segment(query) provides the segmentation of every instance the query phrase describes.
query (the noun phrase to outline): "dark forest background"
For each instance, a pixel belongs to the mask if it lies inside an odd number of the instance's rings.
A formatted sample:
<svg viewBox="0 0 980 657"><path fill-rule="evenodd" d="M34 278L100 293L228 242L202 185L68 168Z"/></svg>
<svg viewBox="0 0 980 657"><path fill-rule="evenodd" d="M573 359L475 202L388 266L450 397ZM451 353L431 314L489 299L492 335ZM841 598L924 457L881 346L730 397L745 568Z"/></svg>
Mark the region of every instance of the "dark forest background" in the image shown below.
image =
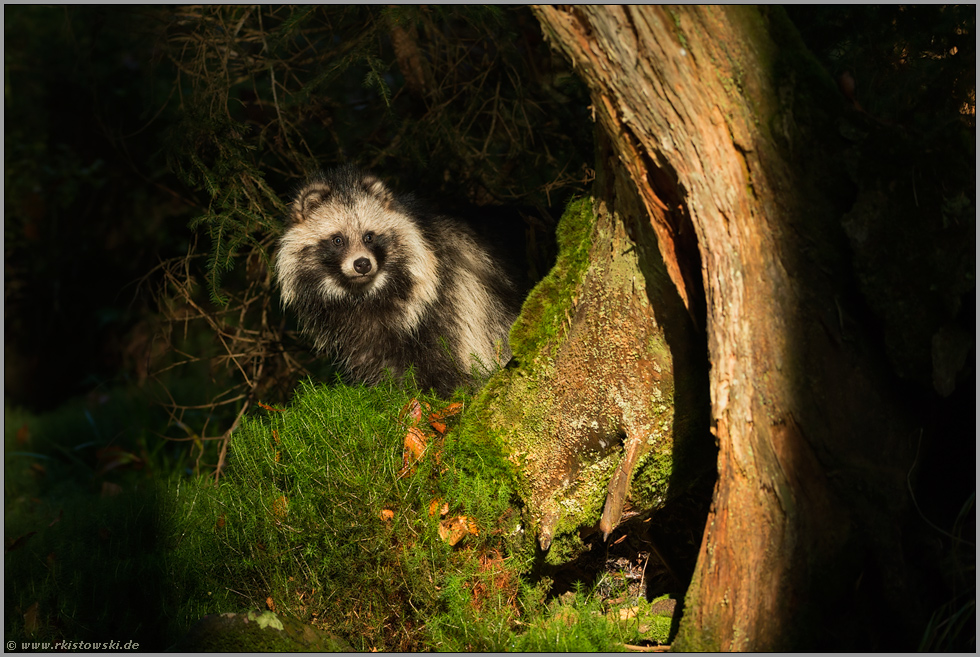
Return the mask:
<svg viewBox="0 0 980 657"><path fill-rule="evenodd" d="M311 169L351 160L448 209L507 206L532 233L547 234L568 197L588 189L592 148L589 100L582 85L544 41L533 15L523 7L182 8L178 7L5 7L5 396L12 402L46 410L109 381L142 382L159 366L159 322L186 315L164 303L182 296L158 287L167 278L160 263L191 255L190 269L173 276L201 285L188 293L202 307L221 307L246 289L248 255L268 257L292 190ZM861 147L891 149L893 166L917 169L922 196L936 194L942 227L973 219L975 65L971 7L892 7L789 8L808 46L841 84L842 101L859 106L871 125L888 127ZM939 281L966 304L974 297L960 289L970 272L957 271L957 280ZM872 143L894 135L903 137L896 143Z"/></svg>
<svg viewBox="0 0 980 657"><path fill-rule="evenodd" d="M547 234L569 194L586 190L592 133L582 87L544 43L534 18L522 8L278 8L12 7L6 9L6 392L9 400L41 410L111 381L142 382L160 368L160 322L212 310L250 304L247 267L264 267L292 190L311 170L353 160L446 209L508 205ZM160 266L174 258L190 258L183 271ZM175 292L168 284L201 286ZM277 304L262 304L275 316Z"/></svg>

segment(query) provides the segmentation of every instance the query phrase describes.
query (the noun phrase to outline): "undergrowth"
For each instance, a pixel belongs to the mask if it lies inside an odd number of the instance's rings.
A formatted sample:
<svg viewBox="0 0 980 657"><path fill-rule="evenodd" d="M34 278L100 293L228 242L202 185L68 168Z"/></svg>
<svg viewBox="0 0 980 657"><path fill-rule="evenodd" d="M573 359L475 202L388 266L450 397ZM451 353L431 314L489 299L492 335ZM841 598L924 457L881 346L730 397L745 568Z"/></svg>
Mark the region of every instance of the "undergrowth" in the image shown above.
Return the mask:
<svg viewBox="0 0 980 657"><path fill-rule="evenodd" d="M467 421L464 397L454 407L391 383L373 388L303 384L287 409L267 408L243 420L233 437L230 464L217 485L211 477L189 477L190 467L139 450L132 437L117 438L115 448L85 457L84 424L109 430L126 416L124 405L113 421L76 407L43 421L8 408L6 422L6 640L139 641L144 649L165 649L205 614L269 609L341 636L359 650L409 651L612 650L653 637L665 643L670 620L653 616L642 599L623 611L582 588L549 601L550 580L530 577L538 555L536 542L523 533L512 466L496 445L480 439L478 430L459 431L452 425ZM418 460L405 456L406 435L417 422L427 435L425 450ZM423 419L413 421L411 400L419 399ZM169 471L155 466L158 461L175 463Z"/></svg>
<svg viewBox="0 0 980 657"><path fill-rule="evenodd" d="M537 551L532 537L525 537L516 508L512 467L495 445L472 438L475 432L433 432L421 460L406 466L404 443L411 421L405 410L415 397L438 414L440 402L390 384L372 388L303 385L288 409L266 411L264 417L246 420L235 434L231 465L218 486L182 486L178 500L187 515L183 523L195 531L183 537L175 563L203 565L207 591L224 602L218 608L270 607L342 636L359 650L428 650L475 651L526 650L609 650L639 637L640 622L615 620L603 613L599 601L582 591L572 598L545 602L551 582L528 579ZM458 543L439 530L462 518L466 529Z"/></svg>
<svg viewBox="0 0 980 657"><path fill-rule="evenodd" d="M183 486L178 499L198 529L181 544L179 561L214 564L210 577L218 588L223 581L240 607L269 606L340 633L362 649L407 649L421 646L426 618L438 609L452 588L441 588L442 573L459 570L457 553L438 537L439 514L427 513L432 500L444 499L454 515L465 515L485 534L509 508L509 489L495 455L482 454L479 446L460 447L447 438L439 460L425 457L413 470L402 473L402 444L408 427L397 413L411 398L398 387L315 387L305 384L288 410L266 412L267 418L245 420L234 436L231 464L218 487ZM457 461L468 452L478 469L464 467Z"/></svg>

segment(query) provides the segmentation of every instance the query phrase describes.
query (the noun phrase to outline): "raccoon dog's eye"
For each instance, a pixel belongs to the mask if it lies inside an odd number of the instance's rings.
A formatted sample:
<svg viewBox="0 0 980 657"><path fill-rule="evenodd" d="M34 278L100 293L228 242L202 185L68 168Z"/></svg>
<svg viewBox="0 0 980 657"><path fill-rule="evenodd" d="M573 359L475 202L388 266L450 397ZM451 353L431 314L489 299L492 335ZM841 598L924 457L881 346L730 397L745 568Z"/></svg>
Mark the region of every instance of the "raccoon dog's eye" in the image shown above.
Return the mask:
<svg viewBox="0 0 980 657"><path fill-rule="evenodd" d="M374 234L370 232L369 232L364 235L363 239L364 243L369 244L373 242L374 238Z"/></svg>
<svg viewBox="0 0 980 657"><path fill-rule="evenodd" d="M335 236L331 239L334 245L339 247L344 245L344 241L342 237L340 236Z"/></svg>

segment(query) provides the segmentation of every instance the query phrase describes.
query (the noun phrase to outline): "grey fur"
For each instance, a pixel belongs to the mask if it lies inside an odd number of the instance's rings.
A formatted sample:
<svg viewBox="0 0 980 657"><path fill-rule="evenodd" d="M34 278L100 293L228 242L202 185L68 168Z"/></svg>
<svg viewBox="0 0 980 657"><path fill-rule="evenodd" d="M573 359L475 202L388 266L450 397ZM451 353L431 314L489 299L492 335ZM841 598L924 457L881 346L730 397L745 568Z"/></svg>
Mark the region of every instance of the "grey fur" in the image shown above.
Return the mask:
<svg viewBox="0 0 980 657"><path fill-rule="evenodd" d="M410 195L396 195L378 178L349 166L314 175L298 192L290 208L290 225L280 241L275 266L284 306L296 312L302 326L318 351L332 352L352 380L372 384L382 381L386 369L399 377L413 364L418 384L444 395L510 359L508 333L519 311L520 299L510 276L471 229L455 219L430 214Z"/></svg>

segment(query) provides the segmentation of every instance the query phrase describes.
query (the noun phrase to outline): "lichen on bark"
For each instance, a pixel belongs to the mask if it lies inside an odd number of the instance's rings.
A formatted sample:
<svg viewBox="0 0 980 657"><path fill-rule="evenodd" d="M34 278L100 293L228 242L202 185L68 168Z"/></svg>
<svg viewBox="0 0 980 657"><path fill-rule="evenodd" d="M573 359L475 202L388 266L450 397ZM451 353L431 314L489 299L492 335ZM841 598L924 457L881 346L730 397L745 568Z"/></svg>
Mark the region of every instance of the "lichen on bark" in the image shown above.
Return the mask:
<svg viewBox="0 0 980 657"><path fill-rule="evenodd" d="M501 442L520 472L520 489L532 525L544 550L557 541L548 561L566 561L581 547L577 529L598 526L607 536L633 505L645 515L660 508L667 498L673 468L674 428L674 382L671 351L648 296L650 267L627 227L639 224L638 217L624 217L602 199L583 199L570 203L559 225L559 258L554 268L530 295L511 333L515 362L491 379L476 400L474 410L484 431ZM661 262L659 276L668 281Z"/></svg>

